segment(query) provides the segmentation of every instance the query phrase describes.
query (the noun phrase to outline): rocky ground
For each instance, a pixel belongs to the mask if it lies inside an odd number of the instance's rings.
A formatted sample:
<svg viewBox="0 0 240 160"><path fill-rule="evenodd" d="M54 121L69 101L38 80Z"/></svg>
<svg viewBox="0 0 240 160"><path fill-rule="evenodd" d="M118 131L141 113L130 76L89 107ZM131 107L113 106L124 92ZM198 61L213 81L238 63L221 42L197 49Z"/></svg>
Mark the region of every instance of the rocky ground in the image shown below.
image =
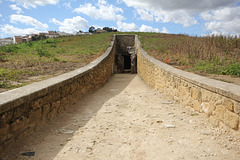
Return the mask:
<svg viewBox="0 0 240 160"><path fill-rule="evenodd" d="M119 160L180 160L184 159L189 160L195 159L224 160L240 160L240 134L222 128L218 128L208 121L208 118L203 114L195 112L191 109L174 102L170 98L146 85L138 75L124 74L118 74L113 76L109 82L102 88L93 94L86 96L72 107L68 109L66 113L59 115L55 121L48 124L27 139L17 144L8 151L1 160L25 160L25 159L38 160ZM29 152L34 154L31 156L21 155Z"/></svg>

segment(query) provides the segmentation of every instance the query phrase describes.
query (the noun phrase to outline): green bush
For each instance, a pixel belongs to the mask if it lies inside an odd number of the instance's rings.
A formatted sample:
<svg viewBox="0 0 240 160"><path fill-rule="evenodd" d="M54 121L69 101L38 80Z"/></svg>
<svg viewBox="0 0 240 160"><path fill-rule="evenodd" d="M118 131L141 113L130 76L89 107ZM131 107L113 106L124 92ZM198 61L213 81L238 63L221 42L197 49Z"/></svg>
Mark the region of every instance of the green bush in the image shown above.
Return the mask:
<svg viewBox="0 0 240 160"><path fill-rule="evenodd" d="M53 56L50 52L45 49L41 47L39 48L37 48L37 53L40 57L44 57L42 56L47 57L52 57Z"/></svg>
<svg viewBox="0 0 240 160"><path fill-rule="evenodd" d="M235 75L240 76L240 63L234 63L232 64L231 64L223 69L221 70L221 74L226 75Z"/></svg>

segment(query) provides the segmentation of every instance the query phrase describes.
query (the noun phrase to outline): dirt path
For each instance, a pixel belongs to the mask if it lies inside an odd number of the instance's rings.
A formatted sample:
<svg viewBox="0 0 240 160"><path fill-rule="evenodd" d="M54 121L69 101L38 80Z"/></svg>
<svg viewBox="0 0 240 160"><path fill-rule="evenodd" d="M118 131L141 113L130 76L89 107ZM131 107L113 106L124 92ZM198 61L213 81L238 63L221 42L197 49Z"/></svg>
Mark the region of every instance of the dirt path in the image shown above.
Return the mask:
<svg viewBox="0 0 240 160"><path fill-rule="evenodd" d="M189 160L195 159L226 160L240 160L240 136L229 133L208 123L207 119L204 115L193 112L191 109L182 107L162 94L146 85L138 75L122 74L118 74L113 76L109 82L102 88L96 92L84 98L72 107L65 113L59 116L56 120L47 125L25 141L15 145L3 158L8 160L15 159L21 160L25 159L38 160L135 160L180 160L184 159ZM22 156L21 153L30 151L35 152L35 156L30 157Z"/></svg>

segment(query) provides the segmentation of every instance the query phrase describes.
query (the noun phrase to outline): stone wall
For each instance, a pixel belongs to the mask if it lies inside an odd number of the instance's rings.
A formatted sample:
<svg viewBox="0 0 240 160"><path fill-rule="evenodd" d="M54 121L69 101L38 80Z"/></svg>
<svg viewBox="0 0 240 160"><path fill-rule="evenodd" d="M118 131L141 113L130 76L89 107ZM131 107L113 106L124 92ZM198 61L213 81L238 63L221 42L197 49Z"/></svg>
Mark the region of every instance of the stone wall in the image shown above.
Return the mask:
<svg viewBox="0 0 240 160"><path fill-rule="evenodd" d="M0 155L8 146L32 133L47 122L52 120L60 113L73 104L83 96L99 88L105 84L114 72L115 42L112 42L112 44L103 55L84 67L73 71L50 79L35 83L6 92L0 93Z"/></svg>
<svg viewBox="0 0 240 160"><path fill-rule="evenodd" d="M134 46L135 39L135 35L116 35L116 54L127 54L128 52L127 47L130 46Z"/></svg>
<svg viewBox="0 0 240 160"><path fill-rule="evenodd" d="M131 62L131 54L129 52L129 47L133 47L134 49L135 39L135 35L116 35L116 51L115 56L116 72L119 73L124 73L125 71L130 69L132 73L136 73L136 64L133 68Z"/></svg>
<svg viewBox="0 0 240 160"><path fill-rule="evenodd" d="M138 73L144 80L147 83L161 92L170 96L174 98L175 101L179 102L185 106L189 106L193 108L197 111L206 113L210 120L216 124L216 125L225 126L234 130L240 132L240 86L211 79L204 77L180 70L179 70L159 61L150 56L141 48L139 40L136 35L135 45L137 53L137 59Z"/></svg>

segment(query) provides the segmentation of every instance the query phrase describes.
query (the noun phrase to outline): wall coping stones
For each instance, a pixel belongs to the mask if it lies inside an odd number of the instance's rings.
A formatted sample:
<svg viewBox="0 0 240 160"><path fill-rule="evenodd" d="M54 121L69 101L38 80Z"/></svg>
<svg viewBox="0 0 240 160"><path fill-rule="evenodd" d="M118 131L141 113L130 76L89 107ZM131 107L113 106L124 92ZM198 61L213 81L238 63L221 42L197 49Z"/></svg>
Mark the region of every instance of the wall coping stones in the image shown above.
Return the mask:
<svg viewBox="0 0 240 160"><path fill-rule="evenodd" d="M138 47L145 58L146 58L151 62L157 66L174 75L175 76L180 78L190 83L198 86L205 89L224 96L230 98L239 102L240 100L240 86L238 85L220 81L212 79L198 75L175 68L156 59L148 55L142 48L137 36L136 37L136 43L141 47Z"/></svg>
<svg viewBox="0 0 240 160"><path fill-rule="evenodd" d="M0 113L1 113L20 105L24 103L25 101L30 100L45 94L51 91L56 87L53 86L60 85L64 85L64 83L74 79L88 72L89 72L95 67L109 55L113 47L115 39L115 35L114 38L112 42L111 41L111 45L105 52L105 53L90 63L85 66L67 73L42 81L33 83L19 88L0 93Z"/></svg>

